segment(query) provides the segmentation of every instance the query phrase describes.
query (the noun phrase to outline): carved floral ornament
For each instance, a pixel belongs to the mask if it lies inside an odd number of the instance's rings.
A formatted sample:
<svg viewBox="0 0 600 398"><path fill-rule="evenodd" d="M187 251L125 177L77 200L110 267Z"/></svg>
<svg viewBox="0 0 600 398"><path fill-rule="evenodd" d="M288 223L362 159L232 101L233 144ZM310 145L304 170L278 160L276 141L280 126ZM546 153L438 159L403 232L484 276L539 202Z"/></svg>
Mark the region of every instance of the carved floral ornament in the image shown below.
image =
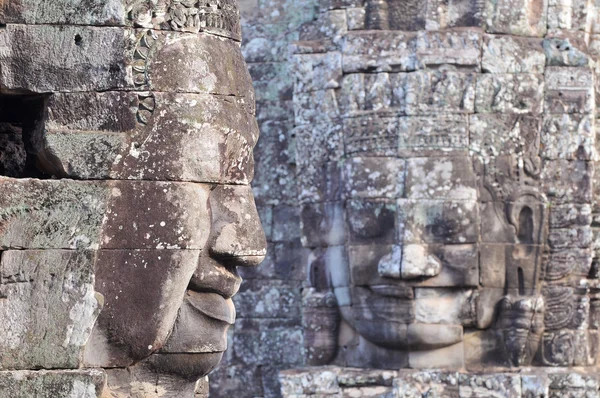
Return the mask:
<svg viewBox="0 0 600 398"><path fill-rule="evenodd" d="M136 0L129 3L126 10L128 17L136 27L161 29L188 32L211 31L241 41L241 32L239 22L239 11L235 2L231 0L205 0L201 1L195 0Z"/></svg>

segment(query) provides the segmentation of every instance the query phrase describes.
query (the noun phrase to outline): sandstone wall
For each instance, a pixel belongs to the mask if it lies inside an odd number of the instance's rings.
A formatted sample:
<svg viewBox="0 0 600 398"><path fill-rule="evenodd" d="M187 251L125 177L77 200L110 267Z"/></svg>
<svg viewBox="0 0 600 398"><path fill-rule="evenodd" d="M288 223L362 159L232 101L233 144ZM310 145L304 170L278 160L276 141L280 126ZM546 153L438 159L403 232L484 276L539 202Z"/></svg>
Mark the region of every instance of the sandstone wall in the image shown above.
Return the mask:
<svg viewBox="0 0 600 398"><path fill-rule="evenodd" d="M466 369L529 364L562 367L596 367L598 355L598 330L597 201L596 61L599 50L596 3L589 1L376 1L344 0L253 7L244 20L245 54L254 75L262 137L257 150L257 181L255 187L272 244L271 260L263 265L259 275L247 275L245 303L249 308L240 311L228 364L235 365L212 376L214 388L242 383L258 387L247 396L277 396L275 370L325 363L356 367L401 368L449 367ZM444 259L442 272L431 262L390 261L389 276L400 278L429 277L428 281L409 282L411 306L407 311L408 340L414 324L442 325L434 335L445 339L449 324L461 337L443 351L409 350L383 362L347 322L337 323L328 294L333 290L337 305L343 310L355 279L365 276L354 271L369 262L379 263L386 254L406 253L407 244L420 253ZM535 298L531 319L541 316L540 327L526 326L539 333L539 347L526 355L503 338L517 327L511 322L498 321L497 304L503 299L505 318L514 317L525 296ZM519 234L518 218L510 213L526 201L532 214L531 241ZM274 34L277 40L258 40L256 30L268 37L265 20L275 20L285 33ZM361 262L346 264L352 274L342 282L343 271L332 271L349 253ZM434 213L464 224L436 226ZM287 67L280 76L272 73L273 64ZM529 261L520 256L521 246L530 254ZM283 47L298 39L286 53ZM506 352L512 349L520 352L513 357Z"/></svg>

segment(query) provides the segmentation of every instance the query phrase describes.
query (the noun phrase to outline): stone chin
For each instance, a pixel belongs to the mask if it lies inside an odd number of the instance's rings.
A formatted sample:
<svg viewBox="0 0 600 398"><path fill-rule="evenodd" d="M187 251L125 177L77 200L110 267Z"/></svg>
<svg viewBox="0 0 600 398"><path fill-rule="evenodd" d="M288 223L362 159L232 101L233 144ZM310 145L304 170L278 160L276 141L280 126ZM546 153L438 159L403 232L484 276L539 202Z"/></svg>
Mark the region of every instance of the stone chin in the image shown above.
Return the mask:
<svg viewBox="0 0 600 398"><path fill-rule="evenodd" d="M175 375L187 379L194 380L206 375L218 365L227 347L227 332L230 326L234 324L236 315L232 300L215 293L188 290L185 297L171 334L162 349L149 357L148 362L157 372Z"/></svg>
<svg viewBox="0 0 600 398"><path fill-rule="evenodd" d="M210 373L220 362L224 352L214 352L212 353L159 353L151 355L146 361L145 364L156 373L169 375L184 379L188 381L193 382Z"/></svg>
<svg viewBox="0 0 600 398"><path fill-rule="evenodd" d="M415 323L414 310L415 300L407 292L408 290L400 286L374 286L370 288L362 287L351 287L352 306L346 306L340 307L342 318L364 339L376 345L390 350L417 351L433 350L453 345L462 340L462 328L454 325Z"/></svg>

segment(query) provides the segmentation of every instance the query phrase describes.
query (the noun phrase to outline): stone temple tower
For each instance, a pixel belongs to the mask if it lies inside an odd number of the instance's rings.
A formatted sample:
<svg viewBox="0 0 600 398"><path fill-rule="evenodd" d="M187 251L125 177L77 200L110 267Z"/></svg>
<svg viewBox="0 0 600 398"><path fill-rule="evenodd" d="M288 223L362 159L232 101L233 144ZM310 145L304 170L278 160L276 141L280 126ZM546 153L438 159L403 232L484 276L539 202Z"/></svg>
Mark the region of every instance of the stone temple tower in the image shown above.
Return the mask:
<svg viewBox="0 0 600 398"><path fill-rule="evenodd" d="M255 267L265 258L266 244L250 185L254 172L253 148L258 139L254 93L240 47L241 38L238 7L234 1L158 0L56 1L14 0L0 2L0 398L62 397L206 397L209 391L205 376L217 366L228 346L227 331L237 317L232 299L241 285L237 267Z"/></svg>
<svg viewBox="0 0 600 398"><path fill-rule="evenodd" d="M255 188L263 220L273 227L267 237L275 250L268 263L279 274L253 274L243 293L262 305L238 314L251 329L235 329L233 340L241 343L262 335L265 346L278 346L288 357L265 354L254 356L242 345L233 347L227 366L212 379L222 390L235 383L226 374L254 380L254 396L417 396L554 396L583 395L598 396L599 290L597 141L595 127L599 45L597 5L592 1L498 0L414 1L390 0L331 0L297 4L306 20L300 25L294 7L271 3L243 13L250 34L243 48L256 82L259 122L267 139L258 145L257 182ZM282 305L260 297L261 291L287 300ZM275 65L289 73L275 73Z"/></svg>

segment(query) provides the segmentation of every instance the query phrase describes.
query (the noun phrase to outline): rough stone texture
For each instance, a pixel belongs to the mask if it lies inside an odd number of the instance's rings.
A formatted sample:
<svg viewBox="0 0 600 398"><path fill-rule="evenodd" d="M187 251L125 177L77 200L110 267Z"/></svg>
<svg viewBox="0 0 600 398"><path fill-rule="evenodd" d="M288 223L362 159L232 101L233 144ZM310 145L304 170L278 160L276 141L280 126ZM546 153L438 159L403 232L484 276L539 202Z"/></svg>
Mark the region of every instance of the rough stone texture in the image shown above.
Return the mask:
<svg viewBox="0 0 600 398"><path fill-rule="evenodd" d="M274 368L293 369L305 365L329 365L384 369L413 368L460 368L462 374L423 372L413 384L411 371L389 384L341 385L338 368L282 372L282 393L267 389L265 366L243 370L245 378L263 383L246 396L444 396L459 397L599 395L582 387L554 388L544 373L515 373L514 368L556 366L596 367L598 352L598 271L596 99L596 60L600 49L597 30L598 6L589 1L517 0L446 1L334 0L313 3L309 1L242 2L251 39L243 44L257 90L260 129L274 138L256 151L263 183L255 186L263 219L272 223L271 241L278 245L304 245L284 266L278 255L268 260L268 268L289 267L290 279L304 291L295 293L300 309L286 300L279 277L258 279L278 287L280 302L267 306L279 320L281 306L289 307L289 329L279 329L282 337L298 330L304 335L305 356L277 364ZM265 316L248 307L245 318L262 321ZM220 378L212 387L216 394L229 383ZM264 347L275 346L276 336L265 334ZM254 280L247 291L258 291ZM490 367L502 369L490 375Z"/></svg>
<svg viewBox="0 0 600 398"><path fill-rule="evenodd" d="M596 397L600 394L597 374L576 370L560 370L548 368L537 370L527 370L508 372L480 372L476 374L462 371L420 371L416 370L386 371L366 370L360 371L356 369L335 367L322 367L280 372L282 395L286 397L361 397L382 398L395 397L406 398L437 397L460 398L508 398L551 397Z"/></svg>
<svg viewBox="0 0 600 398"><path fill-rule="evenodd" d="M0 397L208 397L209 389L205 376L217 366L230 343L227 332L237 318L233 298L242 283L237 268L255 268L265 257L267 244L250 184L255 174L253 150L259 138L254 89L242 52L239 8L235 0L57 0L0 0ZM301 364L300 282L305 273L298 264L294 283L282 284L278 289L244 288L237 305L245 312L254 304L263 306L264 323L246 330L231 341L246 340L246 350L238 350L240 358L259 357L259 334L267 330L282 349L275 366L296 354L295 364ZM272 256L283 279L289 277L288 264L302 257L298 228L282 228L280 221L289 214L263 206L260 213L276 217L268 226L269 236L277 239ZM267 368L261 391L277 391L275 368ZM291 322L275 328L268 320L274 311ZM290 343L278 334L292 324L298 327ZM278 132L269 136L271 145L281 142ZM271 357L265 354L259 365L271 366ZM280 101L261 92L260 100ZM270 292L266 300L258 295Z"/></svg>

